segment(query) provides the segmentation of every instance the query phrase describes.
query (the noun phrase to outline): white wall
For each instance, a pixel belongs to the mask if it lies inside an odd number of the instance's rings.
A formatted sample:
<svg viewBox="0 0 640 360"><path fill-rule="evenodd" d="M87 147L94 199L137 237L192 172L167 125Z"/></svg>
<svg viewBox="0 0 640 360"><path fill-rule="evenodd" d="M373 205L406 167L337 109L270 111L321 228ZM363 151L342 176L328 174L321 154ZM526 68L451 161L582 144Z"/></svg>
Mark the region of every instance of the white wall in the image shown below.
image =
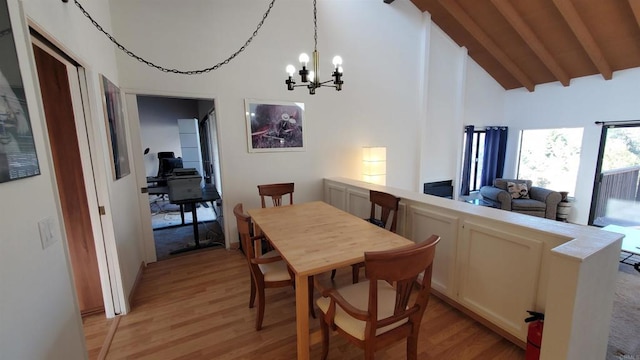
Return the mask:
<svg viewBox="0 0 640 360"><path fill-rule="evenodd" d="M92 111L95 115L102 112L98 98L99 91L97 73L105 73L113 80L117 80L115 57L112 47L103 41L77 9L70 4L64 4L59 1L37 0L24 1L24 13L19 12L21 3L17 0L8 0L28 105L31 125L42 175L26 179L0 184L0 197L2 201L0 252L0 347L0 359L82 359L86 357L82 327L67 255L66 240L63 235L61 217L43 113L41 108L36 76L26 25L26 15L40 28L46 30L82 61L91 64L89 77L91 82L90 99L94 106ZM45 250L41 248L37 221L52 216L57 226L55 233L59 240ZM92 1L84 5L109 27L108 1ZM104 125L103 117L95 121Z"/></svg>
<svg viewBox="0 0 640 360"><path fill-rule="evenodd" d="M506 96L505 116L509 126L509 136L505 169L505 177L516 174L519 132L524 129L542 129L580 127L584 128L580 163L574 201L569 221L584 224L588 222L589 209L591 200L601 129L601 125L595 125L595 121L640 120L640 101L638 101L638 92L640 88L640 68L614 72L612 80L605 80L599 75L573 79L569 87L564 87L557 82L537 86L534 92L529 92L524 89L508 90Z"/></svg>
<svg viewBox="0 0 640 360"><path fill-rule="evenodd" d="M504 109L505 90L483 69L469 57L465 48L459 46L435 24L431 23L429 33L429 44L426 52L428 72L425 80L426 88L426 117L423 132L420 162L421 171L418 191L422 192L422 183L430 181L453 180L456 195L459 191L461 174L463 131L464 125L473 125L477 127L505 124Z"/></svg>
<svg viewBox="0 0 640 360"><path fill-rule="evenodd" d="M466 73L464 104L463 127L467 125L474 125L477 127L500 125L506 125L505 112L505 107L506 91L483 69L474 61L468 57ZM462 145L459 147L462 152ZM464 130L460 128L460 133Z"/></svg>
<svg viewBox="0 0 640 360"><path fill-rule="evenodd" d="M258 205L256 184L294 180L296 184L296 202L321 198L321 177L342 176L357 179L361 177L361 146L387 146L387 185L420 191L424 181L454 179L458 183L463 121L467 118L492 119L491 124L501 123L504 91L455 44L408 0L400 0L388 5L380 1L358 0L349 1L325 0L318 1L318 45L323 79L330 75L332 55L340 54L344 59L345 85L341 93L329 88L319 89L313 97L301 88L289 93L284 86L285 66L290 63L297 65L298 53L313 51L312 2L285 0L276 3L260 32L247 49L231 62L208 74L189 77L162 73L118 52L118 58L124 86L140 93L163 93L184 96L215 98L218 123L222 172L227 211L237 202L243 202L247 208ZM215 2L193 0L188 8L172 1L143 0L134 2L118 0L112 2L112 13L118 37L147 58L164 66L190 70L208 67L222 61L242 45L266 9L266 4L221 0ZM248 154L244 105L244 98L299 101L305 103L306 152ZM235 226L227 222L228 235L233 233ZM480 84L467 84L467 76ZM145 17L144 25L137 20ZM480 114L467 115L478 110Z"/></svg>
<svg viewBox="0 0 640 360"><path fill-rule="evenodd" d="M144 156L144 160L146 176L157 176L159 161L157 157L158 152L173 151L176 157L182 157L177 119L195 118L199 118L198 101L190 99L182 99L162 97L138 96L137 102L138 104L142 143L143 148L150 148L150 152Z"/></svg>
<svg viewBox="0 0 640 360"><path fill-rule="evenodd" d="M421 179L417 190L421 191L423 182L447 180L454 180L457 184L457 155L460 151L460 147L462 132L462 119L466 70L466 51L454 42L435 24L431 24L429 51L425 55L428 59L428 63L426 99L426 117L425 121L423 142L421 158Z"/></svg>
<svg viewBox="0 0 640 360"><path fill-rule="evenodd" d="M416 189L418 155L416 130L419 120L419 71L422 55L420 51L422 15L409 0L401 0L388 5L381 1L359 0L348 1L322 0L318 2L318 48L321 58L322 78L328 78L332 69L331 59L335 53L344 58L345 84L341 93L329 88L319 89L313 97L301 88L289 93L284 85L286 64L296 64L299 53L313 51L312 2L283 0L277 2L258 35L246 50L230 63L206 75L181 76L159 72L119 53L118 58L123 86L145 93L163 92L203 98L215 98L219 133L225 212L229 213L236 202L243 202L247 208L259 206L256 185L263 183L292 181L296 183L295 202L322 199L322 178L328 176L360 178L361 146L388 146L388 184L398 187ZM250 35L266 9L267 2L215 1L190 1L191 7L175 1L142 0L133 2L118 0L112 2L112 15L118 37L139 53L166 66L187 69L203 68L219 62L238 49ZM306 103L304 129L307 133L305 152L265 153L248 153L244 109L244 98L299 101ZM225 227L232 235L235 227L230 216Z"/></svg>

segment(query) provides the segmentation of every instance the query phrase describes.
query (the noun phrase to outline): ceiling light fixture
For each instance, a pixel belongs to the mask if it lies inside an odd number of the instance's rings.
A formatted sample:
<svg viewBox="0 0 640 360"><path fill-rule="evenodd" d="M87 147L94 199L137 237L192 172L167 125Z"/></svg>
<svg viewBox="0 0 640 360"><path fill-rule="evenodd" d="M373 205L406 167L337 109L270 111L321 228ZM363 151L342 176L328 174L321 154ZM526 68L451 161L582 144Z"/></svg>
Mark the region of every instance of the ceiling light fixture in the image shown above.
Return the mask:
<svg viewBox="0 0 640 360"><path fill-rule="evenodd" d="M302 84L297 85L293 78L293 76L296 71L295 67L290 64L286 67L286 71L289 75L288 79L285 82L287 86L288 90L292 90L296 87L304 86L308 88L311 95L315 94L315 89L323 86L326 87L333 87L339 92L342 88L343 82L342 77L343 73L342 64L342 58L338 56L333 57L334 72L332 73L333 79L322 82L319 79L318 65L319 63L319 57L317 49L317 17L316 0L313 0L314 37L313 65L313 70L308 70L307 67L309 61L309 57L306 53L302 53L299 58L302 68L298 73L300 74Z"/></svg>

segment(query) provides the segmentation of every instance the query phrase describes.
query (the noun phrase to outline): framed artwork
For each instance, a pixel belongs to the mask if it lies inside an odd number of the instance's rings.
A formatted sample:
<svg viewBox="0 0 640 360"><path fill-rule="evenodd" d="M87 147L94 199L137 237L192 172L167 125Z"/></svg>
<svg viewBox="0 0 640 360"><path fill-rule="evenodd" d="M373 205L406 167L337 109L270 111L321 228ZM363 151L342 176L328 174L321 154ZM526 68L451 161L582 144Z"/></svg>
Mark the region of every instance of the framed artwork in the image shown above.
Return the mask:
<svg viewBox="0 0 640 360"><path fill-rule="evenodd" d="M247 127L248 150L250 153L257 152L296 151L304 151L304 142L305 137L304 128L304 103L295 102L273 101L264 101L252 99L245 99L245 108Z"/></svg>
<svg viewBox="0 0 640 360"><path fill-rule="evenodd" d="M108 140L113 167L114 180L122 178L130 173L130 169L126 139L126 132L122 102L120 89L116 86L104 76L101 76L102 86L105 101L104 106Z"/></svg>
<svg viewBox="0 0 640 360"><path fill-rule="evenodd" d="M6 0L0 0L0 143L0 183L38 175L40 171L25 95L23 83L21 76Z"/></svg>

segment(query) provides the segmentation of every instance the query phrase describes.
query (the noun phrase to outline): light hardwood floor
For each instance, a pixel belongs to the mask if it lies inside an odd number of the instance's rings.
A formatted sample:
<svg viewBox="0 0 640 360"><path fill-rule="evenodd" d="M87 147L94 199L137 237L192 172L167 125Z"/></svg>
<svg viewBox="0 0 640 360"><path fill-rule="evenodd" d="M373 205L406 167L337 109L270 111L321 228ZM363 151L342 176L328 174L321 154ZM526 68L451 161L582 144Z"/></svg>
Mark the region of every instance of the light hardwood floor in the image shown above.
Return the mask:
<svg viewBox="0 0 640 360"><path fill-rule="evenodd" d="M128 315L121 317L105 359L295 359L296 347L295 306L295 292L293 288L267 289L265 317L262 331L256 332L254 326L256 308L248 309L250 274L243 256L238 250L213 249L151 264L146 269L134 301L134 306ZM524 351L432 295L422 323L418 353L419 359L503 359L513 360L524 359ZM102 315L95 315L84 320L90 359L96 359L110 324ZM336 335L331 338L329 359L362 359L364 352ZM405 342L401 342L376 353L376 359L406 359ZM351 281L351 268L338 269L336 283L345 284ZM311 359L319 359L322 345L316 344L311 347ZM311 319L312 328L318 328L318 320Z"/></svg>

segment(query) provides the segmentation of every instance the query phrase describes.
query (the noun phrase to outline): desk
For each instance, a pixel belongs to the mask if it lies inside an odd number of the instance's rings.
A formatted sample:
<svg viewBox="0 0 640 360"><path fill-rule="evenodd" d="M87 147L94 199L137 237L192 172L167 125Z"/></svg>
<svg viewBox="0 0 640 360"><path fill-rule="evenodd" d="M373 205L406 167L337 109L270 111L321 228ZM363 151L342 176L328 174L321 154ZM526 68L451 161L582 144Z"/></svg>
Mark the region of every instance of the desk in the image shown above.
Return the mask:
<svg viewBox="0 0 640 360"><path fill-rule="evenodd" d="M184 226L184 213L183 209L184 205L191 204L192 221L195 245L196 246L179 249L171 252L170 254L175 254L198 249L218 245L213 243L204 245L201 245L199 239L199 233L197 215L197 203L201 203L212 202L212 207L214 202L221 198L217 190L213 184L206 184L202 189L202 197L192 199L188 199L176 201L169 201L173 204L179 205L181 210L182 223ZM163 194L168 194L168 187L153 187L148 189L148 193L156 195Z"/></svg>
<svg viewBox="0 0 640 360"><path fill-rule="evenodd" d="M396 234L381 228L323 202L313 202L277 207L253 209L248 211L254 222L294 271L296 287L296 309L297 349L298 359L309 359L308 277L364 261L364 252L388 250L407 245L413 244L413 242Z"/></svg>
<svg viewBox="0 0 640 360"><path fill-rule="evenodd" d="M151 195L157 195L161 196L168 195L169 191L169 190L168 186L155 186L153 187L149 187L148 190L148 194ZM182 225L185 225L184 212L184 205L179 205L180 208L181 222Z"/></svg>
<svg viewBox="0 0 640 360"><path fill-rule="evenodd" d="M626 257L619 262L621 262L628 265L632 265L636 270L640 272L640 262L636 263L627 262L628 259L635 255L640 255L640 229L629 227L625 227L614 225L607 225L601 229L604 230L624 234L625 236L622 241L621 252L626 253L625 255Z"/></svg>

